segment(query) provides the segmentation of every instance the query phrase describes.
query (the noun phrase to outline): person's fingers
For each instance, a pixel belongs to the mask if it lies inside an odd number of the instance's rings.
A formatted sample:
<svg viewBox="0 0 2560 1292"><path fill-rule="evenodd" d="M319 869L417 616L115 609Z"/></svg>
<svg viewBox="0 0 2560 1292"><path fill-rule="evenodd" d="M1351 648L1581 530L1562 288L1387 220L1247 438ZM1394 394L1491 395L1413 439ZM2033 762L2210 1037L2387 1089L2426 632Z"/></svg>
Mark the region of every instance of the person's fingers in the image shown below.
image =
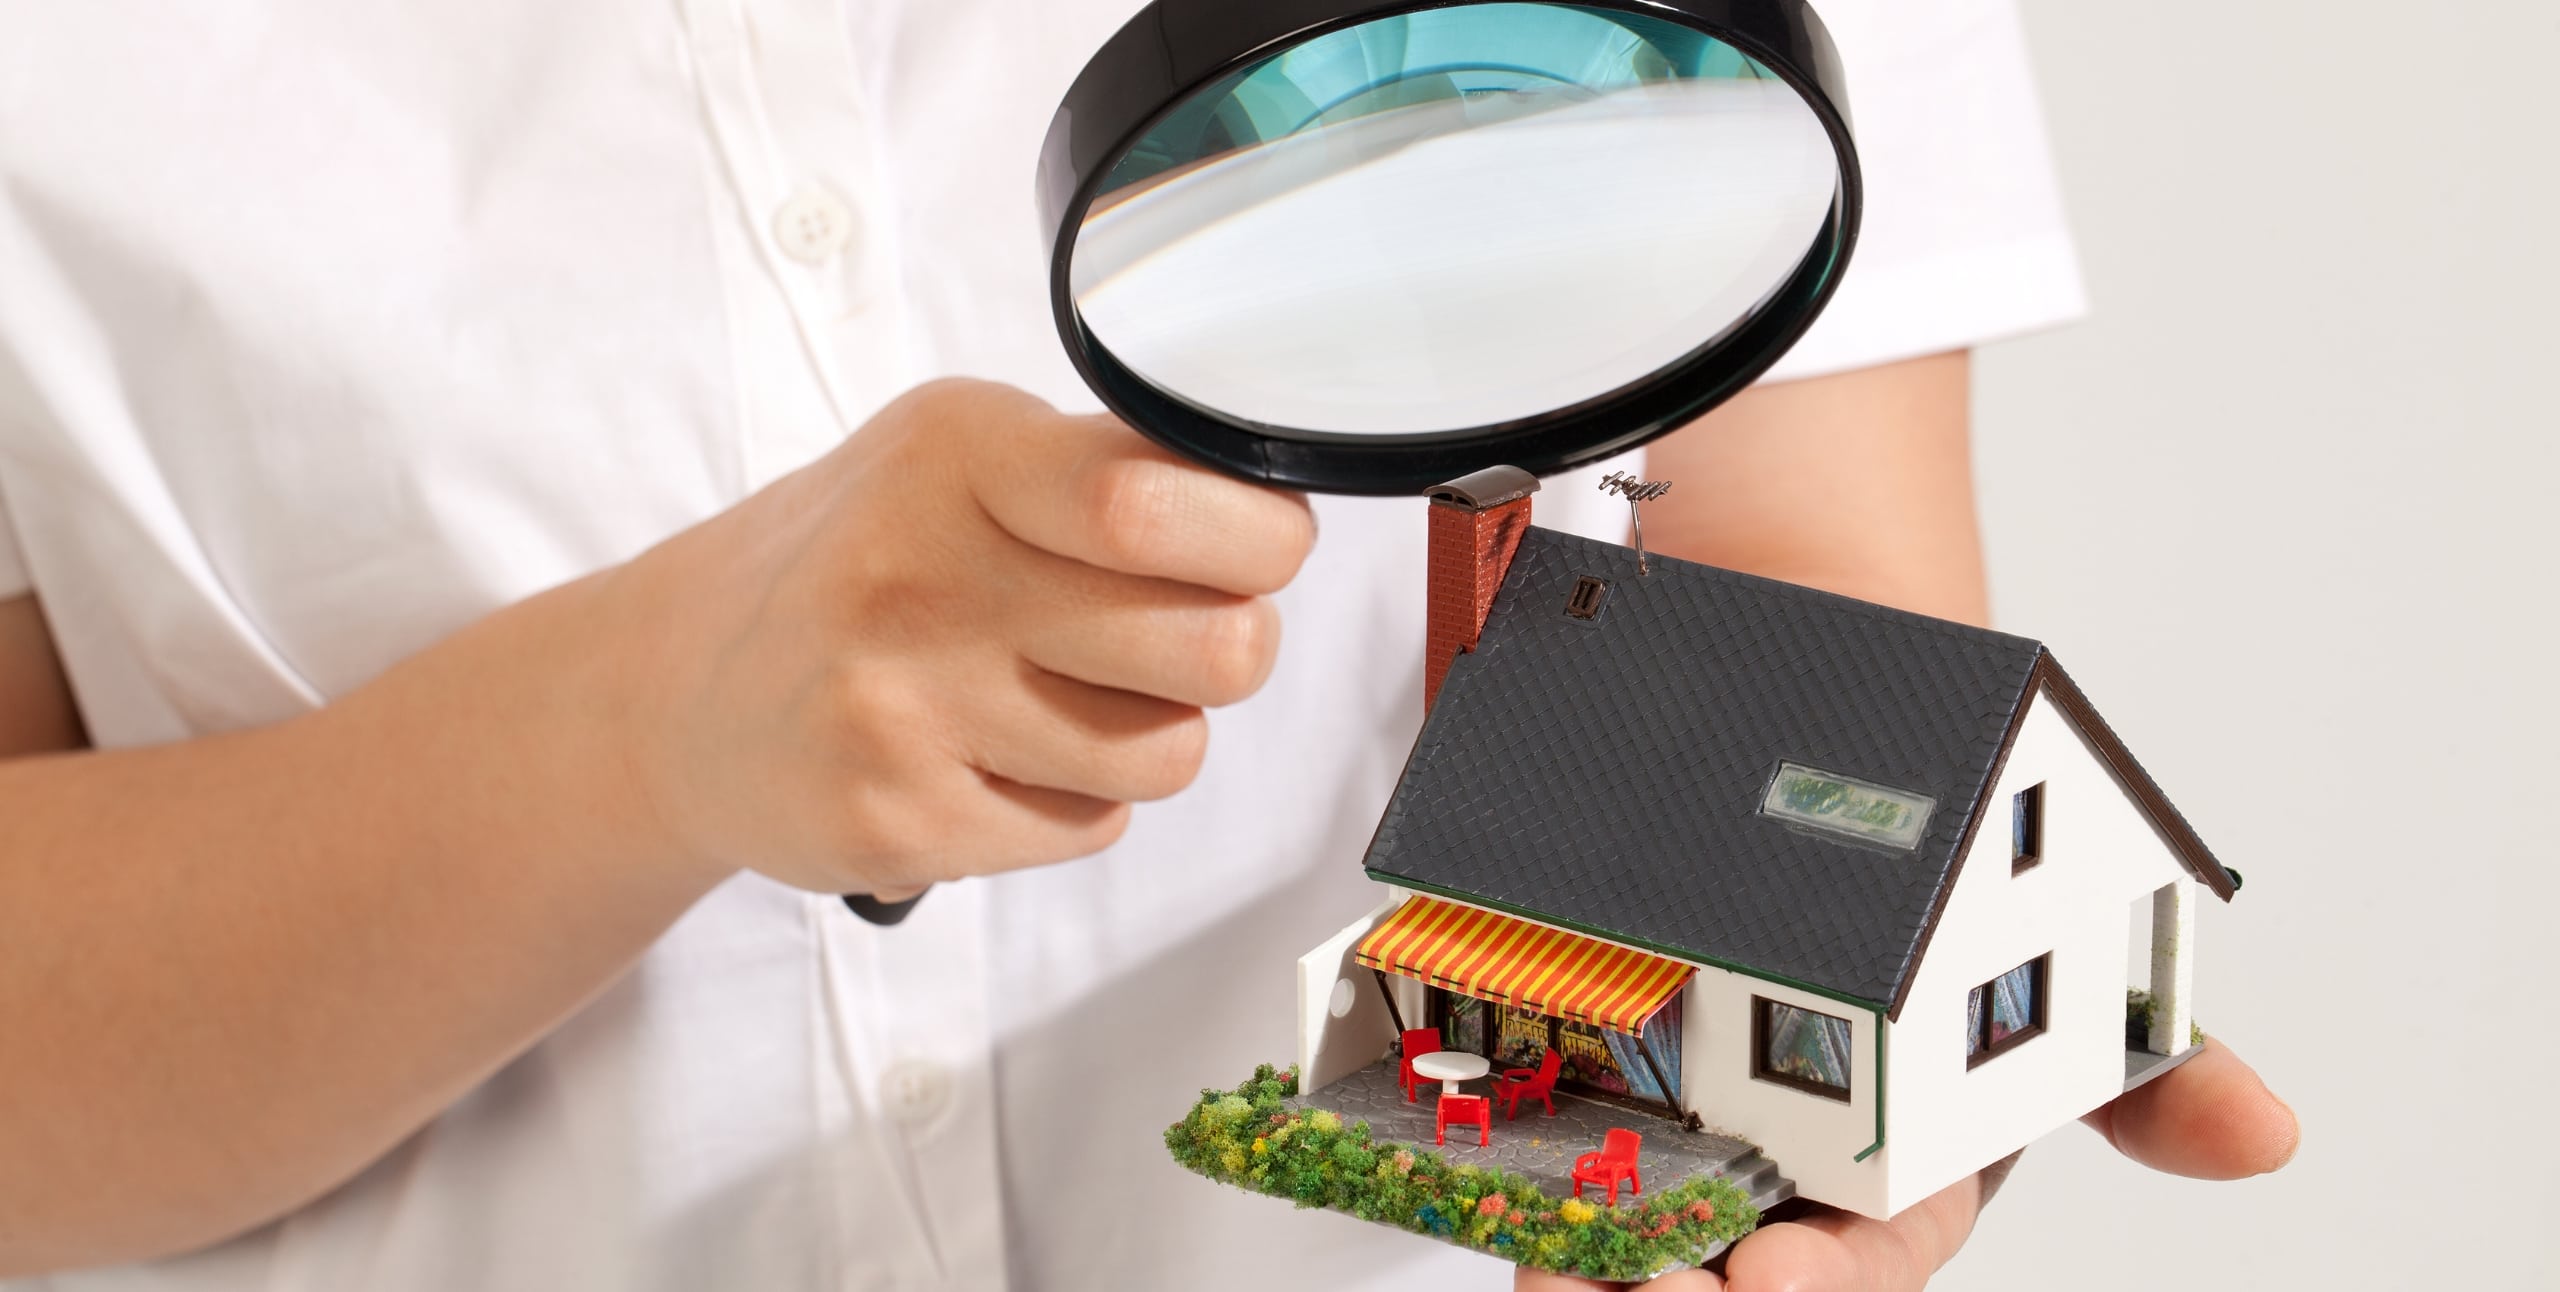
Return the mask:
<svg viewBox="0 0 2560 1292"><path fill-rule="evenodd" d="M1722 1292L1726 1285L1722 1278L1704 1270L1682 1270L1639 1285L1600 1281L1519 1266L1515 1275L1515 1292L1615 1292L1619 1289L1641 1288L1646 1292Z"/></svg>
<svg viewBox="0 0 2560 1292"><path fill-rule="evenodd" d="M1917 1292L1965 1244L1976 1218L1980 1193L1979 1178L1969 1176L1885 1222L1830 1208L1817 1208L1795 1220L1765 1227L1743 1239L1730 1257L1725 1274L1732 1292Z"/></svg>
<svg viewBox="0 0 2560 1292"><path fill-rule="evenodd" d="M1616 1292L1626 1286L1622 1283L1605 1282L1521 1266L1516 1268L1514 1292Z"/></svg>
<svg viewBox="0 0 2560 1292"><path fill-rule="evenodd" d="M1728 1286L1723 1278L1708 1271L1692 1269L1675 1272L1642 1284L1628 1285L1632 1288L1640 1288L1647 1292L1722 1292Z"/></svg>
<svg viewBox="0 0 2560 1292"><path fill-rule="evenodd" d="M1126 830L1130 814L1129 804L1053 788L1025 785L987 774L985 802L990 805L984 824L1012 844L986 857L991 864L972 864L961 874L1042 865L1088 855L1116 842Z"/></svg>
<svg viewBox="0 0 2560 1292"><path fill-rule="evenodd" d="M1036 564L1042 584L1019 592L1027 609L1007 631L1022 656L1045 670L1099 686L1139 693L1190 705L1216 707L1241 702L1261 687L1277 658L1281 633L1279 610L1268 598L1239 596L1198 586L1113 573L1054 557Z"/></svg>
<svg viewBox="0 0 2560 1292"><path fill-rule="evenodd" d="M1870 1286L1852 1248L1838 1236L1824 1229L1798 1221L1763 1226L1735 1245L1724 1272L1731 1292L1866 1292Z"/></svg>
<svg viewBox="0 0 2560 1292"><path fill-rule="evenodd" d="M1104 569L1192 584L1247 596L1275 593L1292 579L1313 544L1314 520L1303 496L1233 479L1177 459L1111 418L1031 416L1005 431L987 434L987 459L969 466L971 493L996 524L1023 543Z"/></svg>
<svg viewBox="0 0 2560 1292"><path fill-rule="evenodd" d="M2289 1162L2299 1147L2300 1129L2296 1116L2235 1053L2209 1036L2201 1051L2172 1070L2083 1118L2126 1156L2153 1169L2202 1179L2237 1179L2273 1171Z"/></svg>
<svg viewBox="0 0 2560 1292"><path fill-rule="evenodd" d="M1128 691L1103 688L1019 661L1017 679L988 679L958 735L965 760L982 771L1014 783L1113 801L1146 801L1167 797L1187 786L1196 775L1206 752L1207 722L1198 708Z"/></svg>
<svg viewBox="0 0 2560 1292"><path fill-rule="evenodd" d="M848 836L862 840L862 855L845 859L847 866L866 876L865 890L884 902L911 895L934 883L1058 862L1092 854L1116 842L1126 829L1131 809L1127 803L1051 788L1025 785L958 763L931 761L924 780L898 784L853 786L845 809L851 824Z"/></svg>

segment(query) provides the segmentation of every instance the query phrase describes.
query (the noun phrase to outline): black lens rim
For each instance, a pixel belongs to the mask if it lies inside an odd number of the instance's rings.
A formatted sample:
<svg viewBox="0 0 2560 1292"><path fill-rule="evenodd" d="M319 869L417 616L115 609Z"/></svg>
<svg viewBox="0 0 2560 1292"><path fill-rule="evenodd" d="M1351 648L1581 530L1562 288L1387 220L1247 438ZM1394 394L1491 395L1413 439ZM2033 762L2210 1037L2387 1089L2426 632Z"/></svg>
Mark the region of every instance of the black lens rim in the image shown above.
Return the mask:
<svg viewBox="0 0 2560 1292"><path fill-rule="evenodd" d="M1555 0L1560 3L1639 14L1697 29L1749 53L1791 85L1815 111L1839 158L1841 181L1831 214L1788 280L1724 336L1639 382L1573 406L1490 426L1412 436L1365 436L1270 428L1215 413L1169 396L1129 369L1090 333L1074 306L1068 271L1076 231L1118 159L1175 106L1230 72L1331 31L1383 18L1487 0L1153 0L1092 56L1051 121L1039 164L1037 200L1050 247L1052 313L1071 360L1104 404L1143 434L1178 453L1245 479L1302 490L1355 495L1406 495L1487 466L1508 463L1544 476L1627 451L1697 418L1759 378L1809 328L1836 290L1855 246L1862 204L1862 186L1839 58L1825 26L1804 0Z"/></svg>

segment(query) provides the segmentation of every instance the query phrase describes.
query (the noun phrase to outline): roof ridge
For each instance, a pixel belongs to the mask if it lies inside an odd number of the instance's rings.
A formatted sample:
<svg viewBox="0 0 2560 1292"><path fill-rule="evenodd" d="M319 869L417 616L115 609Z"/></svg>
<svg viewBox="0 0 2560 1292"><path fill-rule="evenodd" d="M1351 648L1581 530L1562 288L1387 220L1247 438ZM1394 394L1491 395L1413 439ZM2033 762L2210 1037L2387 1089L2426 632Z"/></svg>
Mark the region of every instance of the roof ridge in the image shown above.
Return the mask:
<svg viewBox="0 0 2560 1292"><path fill-rule="evenodd" d="M1867 618L1891 622L1960 640L2019 645L2040 650L2045 646L2040 640L2004 631L1942 618L1767 576L1648 551L1646 560L1657 570L1669 569L1720 582L1740 584L1757 593L1805 601ZM1542 534L1575 545L1634 555L1634 550L1626 545L1532 524L1523 543Z"/></svg>

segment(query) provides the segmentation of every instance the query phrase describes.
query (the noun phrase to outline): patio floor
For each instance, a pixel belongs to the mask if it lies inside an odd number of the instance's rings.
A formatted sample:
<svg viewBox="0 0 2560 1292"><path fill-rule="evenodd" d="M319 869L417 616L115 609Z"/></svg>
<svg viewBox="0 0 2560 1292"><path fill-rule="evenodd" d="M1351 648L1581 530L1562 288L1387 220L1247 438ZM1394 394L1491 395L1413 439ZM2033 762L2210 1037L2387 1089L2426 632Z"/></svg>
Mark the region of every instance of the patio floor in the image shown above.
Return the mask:
<svg viewBox="0 0 2560 1292"><path fill-rule="evenodd" d="M1553 1196L1570 1195L1573 1160L1600 1147L1607 1129L1625 1127L1641 1134L1640 1172L1650 1188L1662 1188L1705 1174L1731 1178L1763 1210L1793 1196L1794 1187L1753 1144L1707 1132L1686 1130L1664 1117L1649 1116L1619 1106L1557 1093L1552 1118L1533 1100L1522 1100L1517 1121L1505 1121L1496 1102L1489 1145L1479 1147L1474 1126L1452 1127L1446 1146L1434 1145L1437 1082L1408 1104L1397 1084L1398 1064L1391 1057L1328 1086L1284 1101L1293 1108L1330 1110L1345 1119L1369 1121L1375 1138L1433 1149L1452 1162L1503 1168L1525 1174ZM1481 1080L1465 1083L1469 1093L1481 1093L1490 1083Z"/></svg>
<svg viewBox="0 0 2560 1292"><path fill-rule="evenodd" d="M2183 1063L2201 1050L2202 1046L2194 1046L2178 1056L2164 1056L2137 1049L2128 1048L2125 1055L2126 1073L2123 1090L2128 1092L2162 1075Z"/></svg>

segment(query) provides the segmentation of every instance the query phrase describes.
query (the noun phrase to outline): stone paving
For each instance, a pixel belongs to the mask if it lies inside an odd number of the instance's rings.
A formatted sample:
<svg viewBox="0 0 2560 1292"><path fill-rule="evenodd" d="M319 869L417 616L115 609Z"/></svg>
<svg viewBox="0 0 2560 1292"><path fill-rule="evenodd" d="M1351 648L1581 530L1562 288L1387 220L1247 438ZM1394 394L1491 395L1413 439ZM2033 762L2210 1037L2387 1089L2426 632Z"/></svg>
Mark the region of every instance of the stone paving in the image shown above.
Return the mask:
<svg viewBox="0 0 2560 1292"><path fill-rule="evenodd" d="M1640 1171L1649 1188L1663 1188L1702 1174L1749 1174L1765 1163L1752 1144L1712 1133L1687 1131L1668 1119L1558 1092L1554 1097L1556 1114L1550 1118L1534 1100L1522 1100L1517 1121L1505 1121L1498 1100L1493 1110L1490 1145L1480 1147L1475 1126L1452 1126L1445 1146L1434 1145L1437 1082L1428 1082L1416 1102L1406 1102L1397 1082L1398 1066L1392 1056L1320 1090L1286 1100L1291 1107L1328 1109L1347 1120L1368 1120L1377 1139L1432 1148L1453 1162L1508 1169L1526 1175L1555 1197L1571 1193L1570 1171L1577 1156L1600 1148L1607 1129L1624 1126L1641 1134ZM1489 1078L1462 1083L1462 1092L1483 1095L1493 1084Z"/></svg>

